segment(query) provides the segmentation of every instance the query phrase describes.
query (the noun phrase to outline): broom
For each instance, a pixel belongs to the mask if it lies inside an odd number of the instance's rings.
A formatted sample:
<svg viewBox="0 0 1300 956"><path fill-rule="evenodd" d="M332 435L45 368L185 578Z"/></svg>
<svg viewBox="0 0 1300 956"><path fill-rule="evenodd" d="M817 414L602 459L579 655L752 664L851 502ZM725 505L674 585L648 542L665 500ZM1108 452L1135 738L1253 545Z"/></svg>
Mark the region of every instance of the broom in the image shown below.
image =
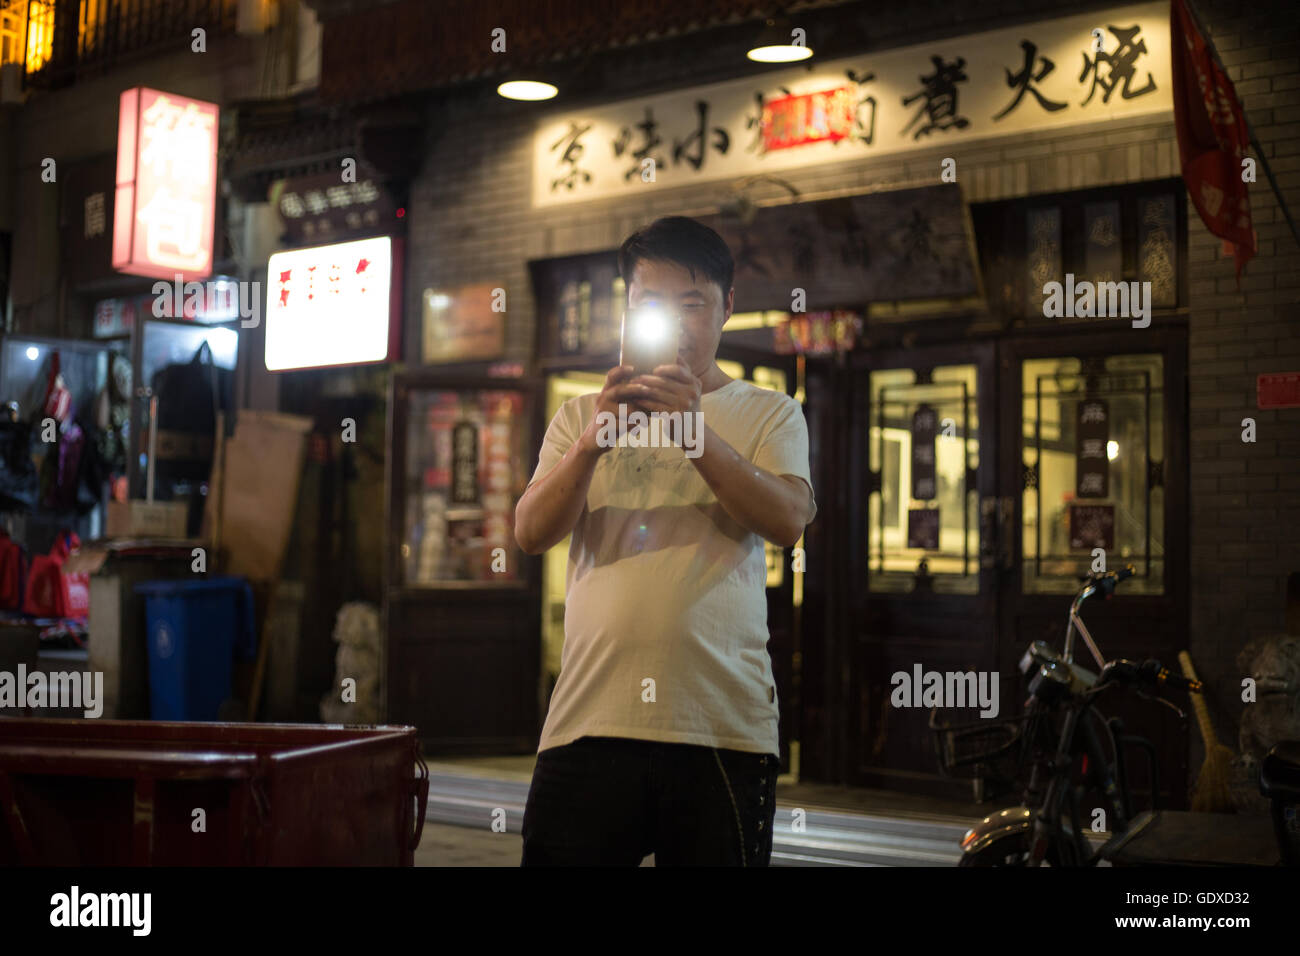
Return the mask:
<svg viewBox="0 0 1300 956"><path fill-rule="evenodd" d="M1193 812L1236 812L1229 785L1235 755L1232 749L1220 743L1213 728L1208 708L1202 693L1193 693L1191 697L1206 755L1192 795L1191 808ZM1186 651L1181 651L1178 656L1183 675L1191 680L1198 680L1189 655Z"/></svg>

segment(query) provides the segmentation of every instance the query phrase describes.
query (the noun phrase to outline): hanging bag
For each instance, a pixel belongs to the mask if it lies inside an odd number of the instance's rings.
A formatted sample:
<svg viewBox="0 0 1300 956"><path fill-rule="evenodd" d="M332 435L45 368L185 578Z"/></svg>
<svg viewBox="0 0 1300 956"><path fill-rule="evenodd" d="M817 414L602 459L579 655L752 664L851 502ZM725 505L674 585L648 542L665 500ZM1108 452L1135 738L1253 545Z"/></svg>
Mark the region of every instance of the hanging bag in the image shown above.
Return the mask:
<svg viewBox="0 0 1300 956"><path fill-rule="evenodd" d="M40 490L38 474L32 458L32 427L29 421L0 421L0 511L30 511L36 504Z"/></svg>
<svg viewBox="0 0 1300 956"><path fill-rule="evenodd" d="M44 468L46 480L42 502L45 508L55 511L68 511L78 508L78 487L80 483L82 462L86 437L77 422L71 421L59 431L57 443L50 447L45 460Z"/></svg>
<svg viewBox="0 0 1300 956"><path fill-rule="evenodd" d="M19 610L23 603L26 572L26 556L23 548L4 532L0 530L0 609L14 611Z"/></svg>
<svg viewBox="0 0 1300 956"><path fill-rule="evenodd" d="M89 601L89 573L66 574L62 568L70 555L79 549L80 541L76 533L65 531L59 535L49 554L36 556L32 561L23 602L23 613L40 618L84 618L88 615Z"/></svg>
<svg viewBox="0 0 1300 956"><path fill-rule="evenodd" d="M50 375L48 381L43 408L45 416L52 418L60 425L67 421L71 413L72 396L60 372L60 354L56 349L52 354Z"/></svg>
<svg viewBox="0 0 1300 956"><path fill-rule="evenodd" d="M158 401L157 442L156 453L160 475L175 480L207 480L211 468L217 411L223 409L229 412L233 373L215 366L210 346L205 340L198 349L189 363L168 365L155 375L152 387Z"/></svg>

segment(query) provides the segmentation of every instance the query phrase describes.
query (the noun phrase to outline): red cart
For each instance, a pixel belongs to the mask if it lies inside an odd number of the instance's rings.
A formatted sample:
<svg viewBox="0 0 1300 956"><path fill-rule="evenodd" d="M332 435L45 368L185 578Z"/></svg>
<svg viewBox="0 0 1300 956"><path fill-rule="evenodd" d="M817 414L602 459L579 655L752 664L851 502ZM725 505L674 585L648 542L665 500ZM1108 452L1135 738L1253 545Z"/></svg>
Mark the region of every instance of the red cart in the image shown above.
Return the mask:
<svg viewBox="0 0 1300 956"><path fill-rule="evenodd" d="M0 865L86 866L177 865L410 866L421 835L428 793L428 776L413 727L32 719L0 719Z"/></svg>

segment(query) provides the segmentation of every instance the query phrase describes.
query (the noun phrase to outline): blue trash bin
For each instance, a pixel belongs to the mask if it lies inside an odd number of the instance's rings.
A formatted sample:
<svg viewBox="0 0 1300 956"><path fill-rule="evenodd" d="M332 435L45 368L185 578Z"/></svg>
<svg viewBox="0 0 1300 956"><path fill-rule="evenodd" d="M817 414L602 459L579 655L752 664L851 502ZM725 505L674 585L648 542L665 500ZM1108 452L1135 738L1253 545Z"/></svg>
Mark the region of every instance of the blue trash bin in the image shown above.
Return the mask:
<svg viewBox="0 0 1300 956"><path fill-rule="evenodd" d="M222 704L231 696L234 654L239 653L246 658L254 657L255 642L252 589L246 580L238 577L217 577L194 580L163 580L140 582L134 590L146 598L147 639L151 718L156 720L217 721Z"/></svg>

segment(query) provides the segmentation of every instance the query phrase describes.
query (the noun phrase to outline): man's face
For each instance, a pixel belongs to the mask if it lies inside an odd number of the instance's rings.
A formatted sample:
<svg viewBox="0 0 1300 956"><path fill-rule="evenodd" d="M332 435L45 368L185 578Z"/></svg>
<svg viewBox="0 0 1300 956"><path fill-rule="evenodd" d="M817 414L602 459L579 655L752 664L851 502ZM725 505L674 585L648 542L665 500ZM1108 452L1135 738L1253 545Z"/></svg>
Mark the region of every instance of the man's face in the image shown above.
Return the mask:
<svg viewBox="0 0 1300 956"><path fill-rule="evenodd" d="M640 259L635 267L628 288L629 307L634 308L654 301L682 315L682 328L679 356L697 377L702 377L713 367L723 325L731 313L734 300L734 289L728 291L725 299L719 285L708 278L697 267L694 280L689 269L677 263L665 261Z"/></svg>

